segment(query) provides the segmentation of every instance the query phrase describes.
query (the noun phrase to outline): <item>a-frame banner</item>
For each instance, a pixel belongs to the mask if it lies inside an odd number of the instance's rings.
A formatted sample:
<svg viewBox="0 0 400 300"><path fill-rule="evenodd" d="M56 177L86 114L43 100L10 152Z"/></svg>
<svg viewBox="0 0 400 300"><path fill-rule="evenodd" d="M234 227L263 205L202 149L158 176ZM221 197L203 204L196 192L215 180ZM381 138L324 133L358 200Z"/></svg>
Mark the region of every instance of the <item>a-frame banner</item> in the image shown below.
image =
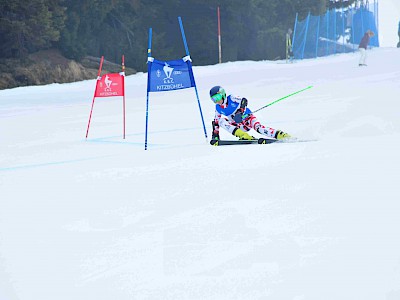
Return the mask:
<svg viewBox="0 0 400 300"><path fill-rule="evenodd" d="M145 145L145 150L147 150L148 134L149 110L149 92L157 92L170 91L194 87L196 95L201 119L206 140L207 140L207 134L196 85L193 73L190 55L188 48L181 18L178 17L182 36L186 52L186 56L181 59L166 61L157 60L151 56L151 52L152 28L149 29L148 60L148 75L147 90L146 113Z"/></svg>
<svg viewBox="0 0 400 300"><path fill-rule="evenodd" d="M97 80L96 84L95 97L107 97L120 96L124 96L124 75L120 73L110 73L104 75Z"/></svg>
<svg viewBox="0 0 400 300"><path fill-rule="evenodd" d="M125 140L125 87L124 83L125 75L125 71L124 54L122 57L122 72L118 73L111 73L105 74L101 77L102 66L104 61L104 57L102 55L101 59L97 77L96 85L91 107L87 128L86 135L87 139L88 135L91 122L94 105L96 97L113 97L118 96L123 97L123 137Z"/></svg>
<svg viewBox="0 0 400 300"><path fill-rule="evenodd" d="M182 59L178 60L166 61L162 61L149 57L148 62L150 65L149 69L148 92L154 92L169 91L188 88L195 87L195 83L193 75L192 68L190 62L190 57L187 56Z"/></svg>

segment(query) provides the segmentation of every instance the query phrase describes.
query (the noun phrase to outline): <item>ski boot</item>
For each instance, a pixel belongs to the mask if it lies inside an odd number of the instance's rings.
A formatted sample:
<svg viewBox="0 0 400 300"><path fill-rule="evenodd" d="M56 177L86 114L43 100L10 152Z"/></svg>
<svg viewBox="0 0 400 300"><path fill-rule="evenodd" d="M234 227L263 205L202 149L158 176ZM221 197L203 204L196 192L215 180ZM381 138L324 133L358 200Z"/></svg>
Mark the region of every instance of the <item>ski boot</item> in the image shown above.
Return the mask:
<svg viewBox="0 0 400 300"><path fill-rule="evenodd" d="M277 130L277 131L275 135L275 139L279 140L290 139L291 137L291 135L280 130Z"/></svg>

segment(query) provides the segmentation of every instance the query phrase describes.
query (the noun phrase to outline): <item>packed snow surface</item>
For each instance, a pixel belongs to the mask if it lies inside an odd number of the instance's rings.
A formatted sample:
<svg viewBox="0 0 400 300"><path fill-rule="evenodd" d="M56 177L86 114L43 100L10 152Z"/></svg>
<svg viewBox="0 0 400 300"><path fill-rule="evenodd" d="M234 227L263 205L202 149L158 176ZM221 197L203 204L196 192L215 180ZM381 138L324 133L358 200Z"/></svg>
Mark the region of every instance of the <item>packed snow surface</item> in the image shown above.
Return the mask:
<svg viewBox="0 0 400 300"><path fill-rule="evenodd" d="M126 138L123 139L122 98L96 98L88 139L85 136L96 80L0 90L0 300L22 300L243 299L337 300L349 299L400 300L400 205L399 187L400 153L400 49L382 48L368 51L368 67L358 67L358 53L299 61L289 65L282 61L246 61L193 68L200 101L209 139L215 109L207 94L212 85L221 85L230 93L246 97L253 111L284 96L310 86L314 87L255 113L264 125L285 131L298 138L313 141L297 143L211 147L206 139L194 89L150 94L148 150L144 151L147 74L141 73L126 77ZM221 138L234 139L226 132L221 132Z"/></svg>

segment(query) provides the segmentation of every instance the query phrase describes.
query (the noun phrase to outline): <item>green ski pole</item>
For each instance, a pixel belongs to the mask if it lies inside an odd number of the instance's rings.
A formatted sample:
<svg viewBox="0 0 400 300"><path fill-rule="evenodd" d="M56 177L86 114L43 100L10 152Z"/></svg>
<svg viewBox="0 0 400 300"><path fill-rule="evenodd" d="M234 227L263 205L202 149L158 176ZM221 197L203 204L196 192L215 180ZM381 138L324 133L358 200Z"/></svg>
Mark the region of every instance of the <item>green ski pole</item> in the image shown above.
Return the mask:
<svg viewBox="0 0 400 300"><path fill-rule="evenodd" d="M308 87L293 93L278 99L258 109L252 112L253 113L257 112L276 103L294 95L309 89L313 87L312 86L308 86ZM250 115L248 114L246 114L242 116L243 119Z"/></svg>

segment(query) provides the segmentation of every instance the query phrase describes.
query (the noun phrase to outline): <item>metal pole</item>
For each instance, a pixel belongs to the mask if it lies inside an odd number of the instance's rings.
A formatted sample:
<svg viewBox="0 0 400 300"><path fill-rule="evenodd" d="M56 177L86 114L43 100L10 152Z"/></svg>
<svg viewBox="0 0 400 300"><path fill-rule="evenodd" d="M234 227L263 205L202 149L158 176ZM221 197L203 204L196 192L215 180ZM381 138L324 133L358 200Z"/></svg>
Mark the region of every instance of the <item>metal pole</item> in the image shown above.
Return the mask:
<svg viewBox="0 0 400 300"><path fill-rule="evenodd" d="M317 30L316 39L316 59L318 56L318 52L319 40L319 36L320 20L320 16L318 16Z"/></svg>
<svg viewBox="0 0 400 300"><path fill-rule="evenodd" d="M352 29L351 27L352 42L353 52L355 52L355 44L354 46L355 39L354 22L354 16L353 7L351 7L351 15L352 21L351 19L352 25L351 23Z"/></svg>
<svg viewBox="0 0 400 300"><path fill-rule="evenodd" d="M125 139L126 125L126 119L125 114L126 114L125 92L125 88L124 84L125 78L125 68L124 55L122 55L122 61L123 85L123 139Z"/></svg>
<svg viewBox="0 0 400 300"><path fill-rule="evenodd" d="M337 41L336 38L336 23L337 15L336 8L334 8L333 13L334 13L333 26L334 31L333 33L334 49L334 54L336 54L336 44L337 46L336 41Z"/></svg>
<svg viewBox="0 0 400 300"><path fill-rule="evenodd" d="M219 62L220 64L222 63L222 59L221 42L221 34L220 17L220 8L218 5L217 9L218 25L218 41L219 57Z"/></svg>
<svg viewBox="0 0 400 300"><path fill-rule="evenodd" d="M207 138L207 133L205 125L201 107L199 98L196 84L193 75L193 81L196 95L199 109L203 127L203 128L206 140ZM179 22L182 36L187 56L190 56L189 50L187 44L187 43L182 22L181 17L178 17ZM190 68L191 72L192 71L192 67L190 61L188 61Z"/></svg>
<svg viewBox="0 0 400 300"><path fill-rule="evenodd" d="M293 57L294 59L295 51L295 41L296 33L298 18L298 13L296 13L295 24L293 34L292 43L292 47Z"/></svg>
<svg viewBox="0 0 400 300"><path fill-rule="evenodd" d="M261 110L274 104L287 98L302 92L309 89L313 87L314 86L309 86L303 89L290 94L280 98L262 107L256 110L251 112L252 114ZM250 115L248 114L246 114L241 117L244 118L245 118Z"/></svg>
<svg viewBox="0 0 400 300"><path fill-rule="evenodd" d="M328 19L330 18L329 9L326 14L327 18L327 40L328 40L326 44L326 56L330 55L329 54L329 24L330 20Z"/></svg>
<svg viewBox="0 0 400 300"><path fill-rule="evenodd" d="M148 61L148 75L147 90L146 109L146 116L145 135L145 150L147 150L148 136L148 121L149 101L149 91L150 87L151 67L151 62ZM152 28L149 28L149 32L148 49L148 57L151 57L151 50L152 32Z"/></svg>
<svg viewBox="0 0 400 300"><path fill-rule="evenodd" d="M342 50L343 48L343 53L347 52L346 51L345 46L345 29L344 18L345 20L344 15L345 17L343 4L342 2L342 9L341 13L342 21L342 41L343 45Z"/></svg>
<svg viewBox="0 0 400 300"><path fill-rule="evenodd" d="M102 56L100 61L100 65L98 71L96 82L96 86L94 94L92 101L91 109L88 124L86 134L86 138L87 140L90 125L91 121L92 114L94 105L95 98L97 87L97 82L99 79L101 72L104 59L104 56Z"/></svg>
<svg viewBox="0 0 400 300"><path fill-rule="evenodd" d="M304 58L305 44L306 46L307 39L308 29L310 17L310 11L307 18L306 27L305 33L303 46L302 53L302 59Z"/></svg>

